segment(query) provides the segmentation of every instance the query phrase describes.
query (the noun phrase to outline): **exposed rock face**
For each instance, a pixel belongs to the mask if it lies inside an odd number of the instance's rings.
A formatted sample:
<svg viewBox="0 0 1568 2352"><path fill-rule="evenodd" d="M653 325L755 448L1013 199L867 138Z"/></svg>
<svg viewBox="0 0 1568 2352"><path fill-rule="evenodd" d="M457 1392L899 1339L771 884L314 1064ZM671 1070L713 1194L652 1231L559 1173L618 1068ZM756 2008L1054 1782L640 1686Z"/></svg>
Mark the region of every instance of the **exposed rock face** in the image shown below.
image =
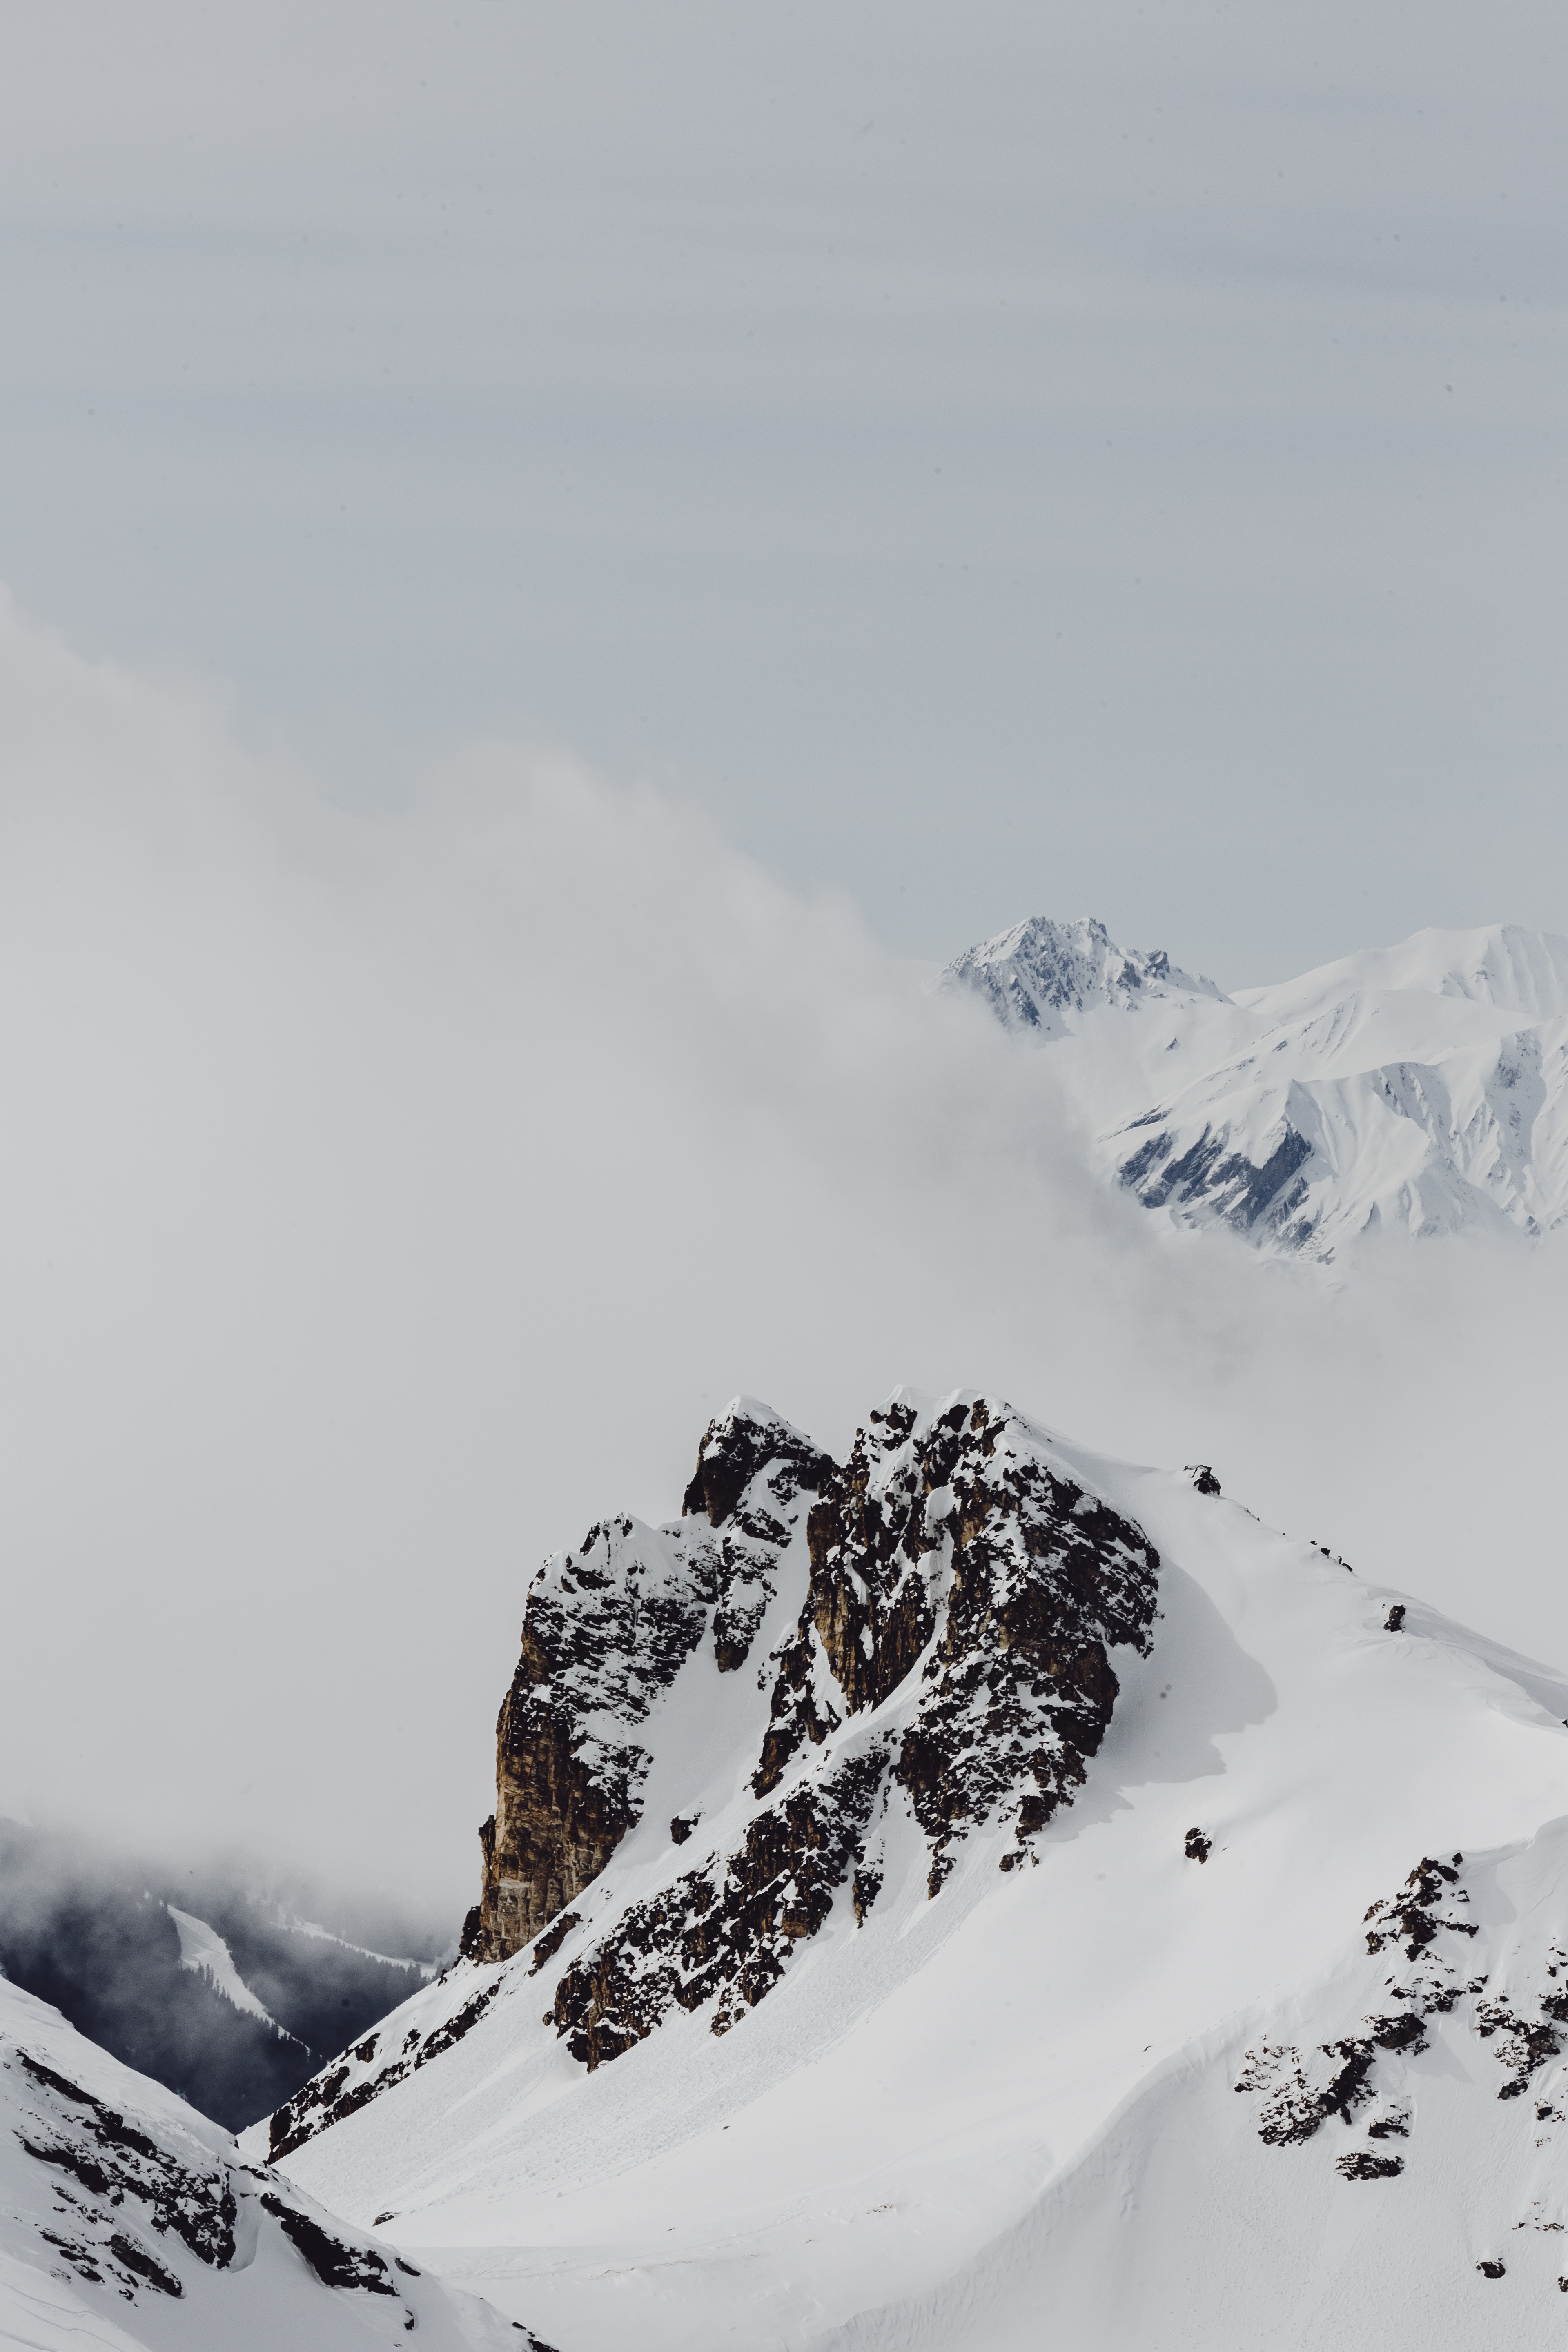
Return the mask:
<svg viewBox="0 0 1568 2352"><path fill-rule="evenodd" d="M331 2124L343 2120L391 2085L416 2072L465 2038L492 2005L499 1985L492 1979L469 1995L454 2014L428 2033L415 2026L384 2046L381 2034L372 2033L312 2078L275 2111L268 2120L268 2160L280 2161Z"/></svg>
<svg viewBox="0 0 1568 2352"><path fill-rule="evenodd" d="M706 1432L680 1521L652 1528L626 1517L596 1525L578 1550L549 1559L530 1588L520 1664L498 1726L498 1813L483 1829L483 1892L464 1937L466 1960L501 1963L532 1947L525 1970L470 1971L429 1993L429 2024L414 2009L398 2046L356 2045L273 2116L270 2153L281 2157L416 2072L539 1975L546 2021L589 2070L622 2056L678 2011L704 2011L712 2033L726 2034L778 1986L802 1947L834 1921L860 1929L874 1913L891 1867L938 1896L969 1833L989 1824L1001 1870L1028 1863L1032 1843L1083 1781L1119 1693L1111 1650L1150 1653L1160 1559L1141 1531L1072 1474L1053 1441L1000 1403L964 1392L923 1412L901 1396L870 1416L841 1465L763 1407L739 1401ZM631 1882L623 1890L597 1881L612 1853Z"/></svg>
<svg viewBox="0 0 1568 2352"><path fill-rule="evenodd" d="M1311 1239L1312 1220L1297 1217L1309 1191L1307 1178L1300 1172L1313 1155L1313 1143L1286 1118L1252 1154L1233 1146L1228 1128L1222 1125L1216 1132L1205 1124L1200 1136L1177 1154L1174 1136L1167 1126L1144 1139L1121 1164L1121 1181L1149 1208L1176 1207L1189 1216L1195 1209L1255 1237L1268 1234L1289 1248L1303 1245ZM1163 1111L1146 1115L1151 1119L1164 1118Z"/></svg>
<svg viewBox="0 0 1568 2352"><path fill-rule="evenodd" d="M705 1433L681 1522L656 1531L625 1518L595 1526L578 1552L550 1560L530 1591L520 1664L498 1726L498 1814L483 1828L484 1889L464 1939L468 1955L496 1961L524 1947L594 1879L637 1816L650 1754L638 1733L688 1658L708 1638L721 1673L742 1664L805 1529L807 1590L795 1628L769 1660L771 1707L751 1788L763 1800L847 1722L902 1697L898 1728L752 1824L741 1851L709 1861L623 1922L614 1943L571 1963L557 1997L557 2023L588 2064L617 2053L674 2000L694 2008L724 1984L715 2030L772 1986L792 1941L815 1930L851 1872L862 1912L880 1878L860 1834L890 1775L931 1843L931 1891L942 1883L953 1838L1001 1808L1017 1836L1008 1867L1078 1784L1105 1730L1118 1687L1107 1646L1147 1647L1155 1605L1157 1555L1108 1505L1046 1465L1037 1436L1004 1407L967 1398L924 1425L907 1402L871 1414L842 1467L764 1409L737 1403Z"/></svg>
<svg viewBox="0 0 1568 2352"><path fill-rule="evenodd" d="M860 1850L860 1841L883 1783L887 1758L880 1747L851 1759L818 1784L806 1783L752 1820L739 1853L689 1874L658 1899L628 1910L612 1937L565 1969L557 1990L552 2015L573 2054L591 2070L646 2037L675 2004L694 2011L717 1994L710 2030L721 2034L778 1983L793 1946L818 1931Z"/></svg>
<svg viewBox="0 0 1568 2352"><path fill-rule="evenodd" d="M797 1633L781 1659L768 1731L752 1788L762 1796L774 1787L805 1739L818 1745L846 1715L878 1706L920 1669L912 1717L904 1728L894 1769L932 1847L933 1892L952 1835L1003 1804L1010 1807L1022 1839L1045 1825L1102 1739L1118 1687L1106 1645L1147 1646L1158 1559L1138 1533L1100 1501L1047 1469L1007 1411L979 1400L952 1406L921 1434L908 1404L874 1414L809 1516L810 1583Z"/></svg>
<svg viewBox="0 0 1568 2352"><path fill-rule="evenodd" d="M651 1757L639 1735L651 1710L700 1641L710 1634L721 1672L742 1666L775 1586L779 1561L799 1514L799 1501L831 1467L826 1456L765 1408L737 1404L705 1433L681 1523L657 1530L626 1517L595 1524L577 1551L551 1557L528 1591L520 1661L497 1725L497 1811L479 1832L484 1860L480 1900L464 1926L463 1954L495 1962L523 1948L595 1878L640 1812L639 1796Z"/></svg>
<svg viewBox="0 0 1568 2352"><path fill-rule="evenodd" d="M233 2142L193 2111L140 2110L125 2096L138 2083L37 2002L26 2009L24 1998L8 2002L8 2031L0 2031L0 2126L7 2149L5 2269L8 2295L0 2315L0 2337L13 2341L5 2321L35 2308L25 2284L30 2266L114 2295L112 2305L83 2304L68 2331L74 2340L169 2343L168 2324L151 2315L161 2305L184 2301L203 2273L240 2274L260 2263L232 2305L237 2333L259 2342L266 2299L278 2289L280 2250L264 2241L280 2235L303 2260L318 2284L353 2298L337 2309L277 2305L275 2341L295 2343L300 2320L311 2321L311 2344L363 2343L361 2295L382 2297L390 2313L387 2338L414 2332L434 2301L415 2266L315 2204L278 2174L239 2162ZM210 2313L190 2320L202 2342L229 2340ZM101 2085L96 2090L65 2066L79 2065Z"/></svg>
<svg viewBox="0 0 1568 2352"><path fill-rule="evenodd" d="M138 2225L156 2240L172 2234L208 2267L227 2268L235 2260L237 2204L232 2168L195 2147L175 2150L23 2049L16 2053L32 2101L16 2135L25 2152L67 2181L75 2234L71 2243L58 2235L52 2241L79 2274L97 2284L104 2274L132 2294L140 2284L177 2298L184 2291L178 2277L133 2233Z"/></svg>
<svg viewBox="0 0 1568 2352"><path fill-rule="evenodd" d="M1374 1903L1366 1913L1366 1953L1396 1971L1382 1979L1376 2010L1363 2016L1350 2033L1312 2050L1262 2042L1247 2053L1236 2088L1262 2096L1257 2129L1267 2146L1298 2145L1310 2139L1332 2115L1350 2126L1366 2108L1368 2138L1409 2137L1412 2113L1397 2089L1380 2092L1380 2069L1427 2050L1426 2021L1456 2012L1496 2058L1504 2074L1496 2095L1500 2101L1531 2098L1530 2128L1542 2147L1541 2128L1562 2120L1561 2107L1539 2097L1538 2077L1562 2059L1568 2017L1568 1956L1553 1936L1533 1949L1528 1941L1504 1938L1509 1985L1488 1972L1483 1929L1464 1913L1470 1898L1462 1883L1462 1855L1449 1863L1425 1856L1394 1895ZM1352 2149L1335 2167L1349 2180L1394 2178L1401 2159ZM1560 2221L1531 2217L1539 2227L1560 2228Z"/></svg>

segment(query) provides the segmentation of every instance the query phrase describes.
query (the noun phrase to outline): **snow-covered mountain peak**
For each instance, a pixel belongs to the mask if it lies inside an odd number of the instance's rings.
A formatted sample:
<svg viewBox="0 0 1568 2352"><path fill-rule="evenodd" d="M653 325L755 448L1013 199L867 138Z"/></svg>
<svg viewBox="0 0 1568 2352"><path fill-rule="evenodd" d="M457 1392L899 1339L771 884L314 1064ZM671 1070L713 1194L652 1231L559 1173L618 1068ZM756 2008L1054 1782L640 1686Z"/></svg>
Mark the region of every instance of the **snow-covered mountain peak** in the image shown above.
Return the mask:
<svg viewBox="0 0 1568 2352"><path fill-rule="evenodd" d="M1046 1040L1063 1035L1082 1014L1107 1006L1126 1012L1168 998L1222 997L1214 982L1174 967L1164 951L1123 950L1111 941L1101 921L1086 918L1061 923L1036 915L958 956L942 973L938 985L948 991L966 990L982 996L1004 1024Z"/></svg>
<svg viewBox="0 0 1568 2352"><path fill-rule="evenodd" d="M1051 1067L1089 1132L1100 1170L1174 1223L1223 1223L1263 1246L1327 1259L1363 1232L1438 1234L1471 1226L1538 1234L1568 1218L1568 940L1506 925L1462 931L1425 930L1395 947L1344 957L1293 980L1226 994L1157 959L1120 959L1099 925L1055 925L1039 919L970 950L949 966L942 984L980 993L1004 1025L1051 1048ZM1154 1016L1135 1023L1122 1016L1136 1004Z"/></svg>
<svg viewBox="0 0 1568 2352"><path fill-rule="evenodd" d="M483 1927L466 1958L304 2088L247 2145L409 2254L538 2320L565 2352L701 2352L742 2341L813 2352L1026 2352L1047 2308L1062 2342L1106 2352L1432 2343L1447 2352L1552 2340L1561 2327L1568 2045L1568 1685L1257 1521L1206 1465L1163 1474L1088 1454L984 1394L961 1391L924 1406L898 1395L868 1418L842 1463L760 1409L721 1415L703 1442L710 1468L743 1440L749 1471L664 1527L606 1520L531 1589L520 1664L503 1711ZM525 1920L496 1873L504 1850L538 1897ZM763 1605L750 1630L720 1627L738 1580Z"/></svg>

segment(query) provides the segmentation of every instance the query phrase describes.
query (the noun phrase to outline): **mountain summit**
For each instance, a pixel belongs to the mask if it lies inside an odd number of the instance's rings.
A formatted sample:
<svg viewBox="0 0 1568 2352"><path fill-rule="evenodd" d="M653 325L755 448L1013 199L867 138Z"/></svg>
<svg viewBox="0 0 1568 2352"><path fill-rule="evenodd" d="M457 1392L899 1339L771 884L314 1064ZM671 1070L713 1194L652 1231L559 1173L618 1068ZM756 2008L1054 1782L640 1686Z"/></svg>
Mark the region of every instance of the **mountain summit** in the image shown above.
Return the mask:
<svg viewBox="0 0 1568 2352"><path fill-rule="evenodd" d="M1053 1047L1053 1066L1091 1133L1102 1172L1177 1224L1224 1223L1266 1248L1325 1258L1355 1235L1381 1230L1426 1235L1475 1227L1539 1234L1568 1218L1568 940L1509 926L1467 931L1424 930L1399 947L1349 956L1290 982L1228 995L1155 955L1119 950L1099 922L1032 919L960 955L941 976L945 991L976 994L1005 1026Z"/></svg>
<svg viewBox="0 0 1568 2352"><path fill-rule="evenodd" d="M1049 2311L1055 2341L1103 2352L1432 2343L1440 2352L1544 2341L1563 2326L1568 2097L1568 1685L1257 1521L1207 1464L1162 1474L1086 1454L988 1395L961 1390L933 1403L897 1391L837 1461L764 1406L739 1400L708 1429L680 1517L657 1528L617 1514L536 1574L498 1731L497 1801L463 1958L302 2090L242 2145L413 2261L535 2323L565 2352L700 2352L732 2344L1025 2352Z"/></svg>
<svg viewBox="0 0 1568 2352"><path fill-rule="evenodd" d="M1065 1035L1077 1017L1106 1005L1127 1011L1149 1004L1199 995L1223 1003L1222 992L1211 982L1174 968L1164 951L1123 950L1111 942L1103 924L1090 918L1061 924L1036 916L963 953L943 971L943 985L971 988L985 999L1006 1027L1028 1031L1043 1041Z"/></svg>

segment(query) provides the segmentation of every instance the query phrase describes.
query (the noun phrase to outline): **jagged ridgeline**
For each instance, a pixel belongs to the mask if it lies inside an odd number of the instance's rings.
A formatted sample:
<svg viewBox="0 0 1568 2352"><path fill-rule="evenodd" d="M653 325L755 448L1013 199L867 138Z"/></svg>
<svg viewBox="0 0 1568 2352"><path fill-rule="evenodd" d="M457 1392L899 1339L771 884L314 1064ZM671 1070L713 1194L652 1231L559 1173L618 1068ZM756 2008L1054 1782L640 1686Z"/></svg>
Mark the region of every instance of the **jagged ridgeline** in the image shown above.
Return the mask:
<svg viewBox="0 0 1568 2352"><path fill-rule="evenodd" d="M529 1590L519 1664L498 1722L497 1812L482 1828L482 1895L464 1928L465 1956L499 1963L539 1938L542 1963L579 1924L570 1909L639 1819L672 1687L684 1671L752 1677L757 1693L745 1825L571 1960L555 1990L554 2021L574 2054L592 2067L639 2040L675 2002L692 2010L715 1998L712 2026L722 2032L776 1983L794 1948L820 1928L846 1885L858 1917L876 1901L889 1806L898 1801L924 1835L934 1896L965 1832L987 1822L1003 1831L1000 1867L1016 1867L1057 1808L1070 1800L1109 1724L1119 1686L1109 1653L1120 1643L1146 1654L1156 1605L1158 1557L1141 1531L1069 1474L1044 1436L1005 1405L966 1392L924 1416L900 1397L870 1416L842 1465L764 1407L739 1401L708 1428L679 1521L656 1529L626 1517L595 1525L578 1549L549 1559ZM784 1603L784 1631L768 1648L759 1637ZM668 1835L681 1845L702 1823L677 1816Z"/></svg>

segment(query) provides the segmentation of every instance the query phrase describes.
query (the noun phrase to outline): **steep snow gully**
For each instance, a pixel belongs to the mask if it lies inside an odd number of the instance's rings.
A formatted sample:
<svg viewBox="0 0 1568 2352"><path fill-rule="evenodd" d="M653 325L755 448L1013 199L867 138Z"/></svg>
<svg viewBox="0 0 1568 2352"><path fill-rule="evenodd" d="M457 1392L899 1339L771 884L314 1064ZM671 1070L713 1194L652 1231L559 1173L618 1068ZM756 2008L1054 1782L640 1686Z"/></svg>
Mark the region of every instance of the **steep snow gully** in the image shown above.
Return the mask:
<svg viewBox="0 0 1568 2352"><path fill-rule="evenodd" d="M605 1519L530 1585L519 1664L499 1720L497 1796L462 1958L245 2137L243 2151L453 2286L470 2287L568 2352L731 2347L1020 2348L1535 2346L1568 2331L1568 1684L1257 1521L1206 1465L1162 1473L1086 1454L989 1397L961 1391L932 1404L896 1393L837 1464L765 1407L739 1400L710 1428L679 1520Z"/></svg>

